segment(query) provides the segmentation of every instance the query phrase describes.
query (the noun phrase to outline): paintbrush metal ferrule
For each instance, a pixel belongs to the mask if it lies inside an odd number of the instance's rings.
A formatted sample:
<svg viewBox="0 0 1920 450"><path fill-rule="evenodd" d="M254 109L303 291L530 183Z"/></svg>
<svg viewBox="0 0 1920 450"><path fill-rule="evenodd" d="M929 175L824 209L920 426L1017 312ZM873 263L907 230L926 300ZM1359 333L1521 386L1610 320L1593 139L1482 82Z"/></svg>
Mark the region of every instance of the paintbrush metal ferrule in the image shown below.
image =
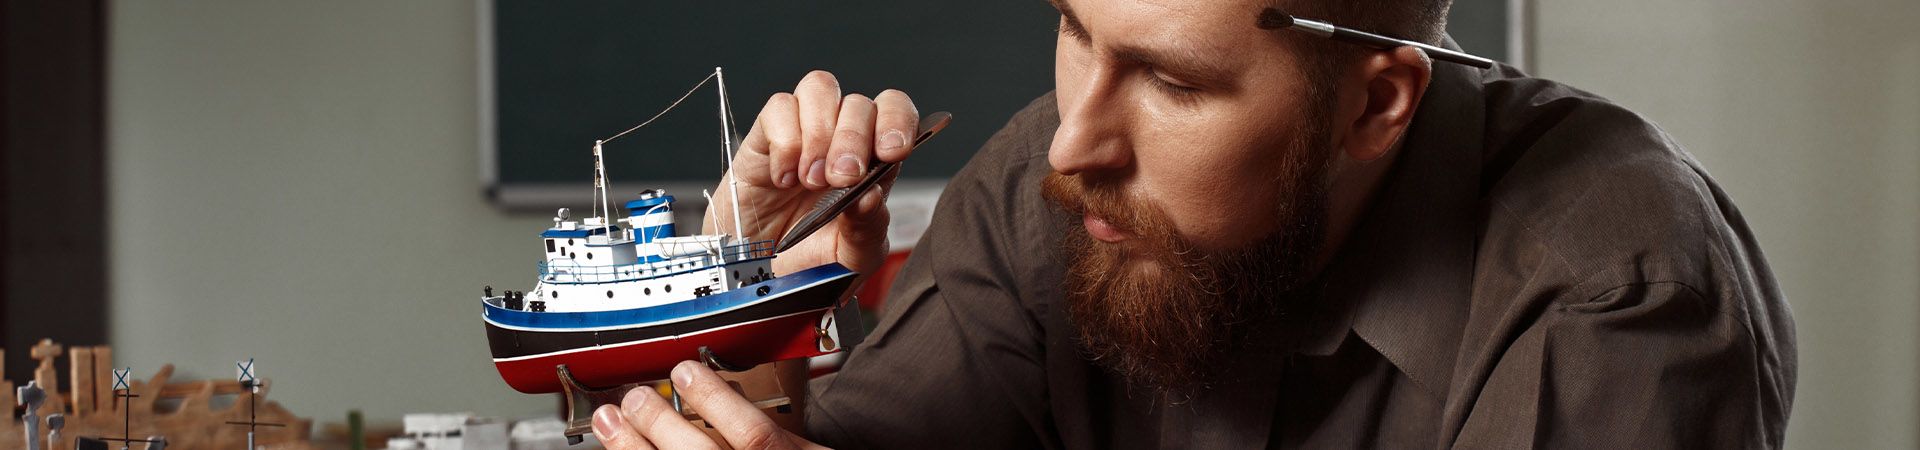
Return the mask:
<svg viewBox="0 0 1920 450"><path fill-rule="evenodd" d="M1407 46L1419 49L1435 60L1455 63L1485 69L1493 68L1493 60L1461 52L1409 40L1390 37L1362 31L1339 27L1326 22L1299 18L1272 8L1265 8L1257 17L1257 26L1265 30L1276 30L1287 29L1337 41L1346 42L1384 50Z"/></svg>

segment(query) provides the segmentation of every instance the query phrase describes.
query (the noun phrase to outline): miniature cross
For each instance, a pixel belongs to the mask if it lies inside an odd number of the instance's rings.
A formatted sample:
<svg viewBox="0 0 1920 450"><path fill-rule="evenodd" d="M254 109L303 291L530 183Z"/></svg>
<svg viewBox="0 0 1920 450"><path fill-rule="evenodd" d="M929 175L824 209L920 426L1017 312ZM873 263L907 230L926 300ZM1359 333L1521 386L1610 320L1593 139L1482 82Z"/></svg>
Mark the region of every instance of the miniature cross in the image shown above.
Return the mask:
<svg viewBox="0 0 1920 450"><path fill-rule="evenodd" d="M59 357L63 352L64 346L55 343L49 339L43 339L31 348L30 354L33 359L49 363L55 358Z"/></svg>
<svg viewBox="0 0 1920 450"><path fill-rule="evenodd" d="M34 372L34 377L42 382L42 389L48 390L57 395L59 388L55 370L55 360L63 354L64 346L55 343L50 339L42 339L30 349L30 356L39 363Z"/></svg>
<svg viewBox="0 0 1920 450"><path fill-rule="evenodd" d="M40 420L37 411L45 400L45 391L39 386L37 381L29 381L27 385L17 388L17 402L26 408L21 418L24 430L25 442L25 450L39 450L38 428Z"/></svg>

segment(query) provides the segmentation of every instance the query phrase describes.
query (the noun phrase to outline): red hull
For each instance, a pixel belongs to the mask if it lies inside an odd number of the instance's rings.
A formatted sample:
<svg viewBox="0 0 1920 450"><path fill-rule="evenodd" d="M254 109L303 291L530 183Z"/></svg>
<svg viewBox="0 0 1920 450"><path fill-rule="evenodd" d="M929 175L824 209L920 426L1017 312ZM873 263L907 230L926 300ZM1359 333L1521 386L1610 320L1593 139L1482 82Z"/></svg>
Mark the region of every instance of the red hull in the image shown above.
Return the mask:
<svg viewBox="0 0 1920 450"><path fill-rule="evenodd" d="M556 367L565 364L574 378L584 385L593 388L606 388L631 383L666 379L668 371L649 371L649 368L672 367L680 361L698 360L700 347L708 347L720 361L738 364L754 364L827 354L819 349L818 328L824 316L831 313L831 309L819 309L757 321L730 325L639 343L611 344L519 358L495 359L496 367L505 381L517 391L532 394L561 392L561 386L556 375Z"/></svg>

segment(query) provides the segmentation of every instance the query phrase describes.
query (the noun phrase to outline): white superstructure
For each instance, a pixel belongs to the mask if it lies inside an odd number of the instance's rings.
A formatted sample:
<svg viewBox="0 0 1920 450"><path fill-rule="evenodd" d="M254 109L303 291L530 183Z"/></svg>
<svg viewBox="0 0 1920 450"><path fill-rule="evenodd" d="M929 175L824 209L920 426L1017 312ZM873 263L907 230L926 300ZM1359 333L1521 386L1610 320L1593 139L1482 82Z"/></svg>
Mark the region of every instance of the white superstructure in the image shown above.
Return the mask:
<svg viewBox="0 0 1920 450"><path fill-rule="evenodd" d="M625 205L630 215L614 224L570 220L564 208L554 219L555 225L541 234L545 258L540 265L538 285L526 295L524 309L546 312L601 311L638 308L676 302L727 291L771 278L771 242L739 243L729 235L676 236L672 216L673 196L651 189Z"/></svg>

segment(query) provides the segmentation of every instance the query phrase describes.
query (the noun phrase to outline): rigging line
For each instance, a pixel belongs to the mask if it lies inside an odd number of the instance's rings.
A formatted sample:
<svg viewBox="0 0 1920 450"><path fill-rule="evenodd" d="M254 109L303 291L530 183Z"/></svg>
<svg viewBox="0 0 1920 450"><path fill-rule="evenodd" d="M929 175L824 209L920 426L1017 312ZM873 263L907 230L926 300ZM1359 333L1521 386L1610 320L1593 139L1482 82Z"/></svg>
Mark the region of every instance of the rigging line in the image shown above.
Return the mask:
<svg viewBox="0 0 1920 450"><path fill-rule="evenodd" d="M715 74L710 74L691 88L684 94L667 107L652 117L641 123L633 127L602 140L601 143L607 143L648 125L678 106L707 83L715 78Z"/></svg>

